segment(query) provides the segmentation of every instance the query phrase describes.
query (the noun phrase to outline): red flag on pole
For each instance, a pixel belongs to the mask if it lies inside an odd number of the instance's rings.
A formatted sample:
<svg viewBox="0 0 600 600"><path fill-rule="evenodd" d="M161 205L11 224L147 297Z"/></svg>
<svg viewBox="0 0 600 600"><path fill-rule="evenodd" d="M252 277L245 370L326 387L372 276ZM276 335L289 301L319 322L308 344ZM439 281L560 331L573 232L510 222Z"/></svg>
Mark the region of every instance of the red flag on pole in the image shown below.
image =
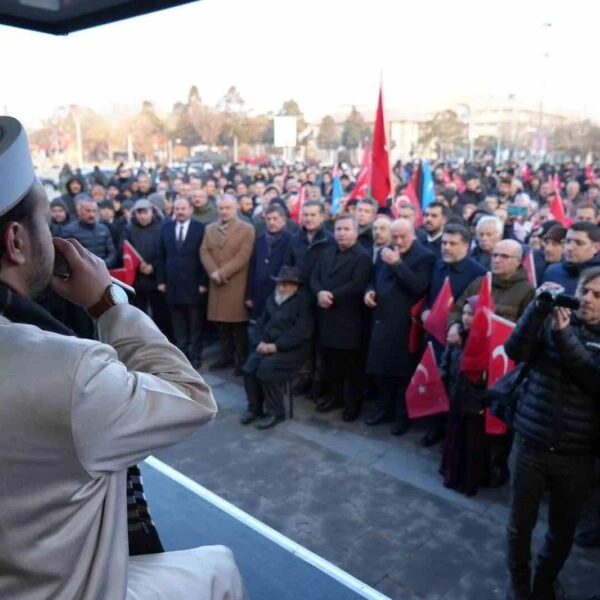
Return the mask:
<svg viewBox="0 0 600 600"><path fill-rule="evenodd" d="M552 199L549 203L549 208L555 220L559 222L563 227L567 228L571 225L573 220L569 218L565 215L564 208L560 193L560 180L557 174L553 177L549 177L548 182L553 186L554 192Z"/></svg>
<svg viewBox="0 0 600 600"><path fill-rule="evenodd" d="M425 300L425 298L423 298L412 306L410 313L411 313L411 323L409 335L409 341L408 348L411 353L417 352L422 345L424 338L424 331L420 316Z"/></svg>
<svg viewBox="0 0 600 600"><path fill-rule="evenodd" d="M301 224L302 212L302 205L304 204L306 197L306 192L304 187L301 183L298 187L298 191L295 203L290 211L290 218L296 222Z"/></svg>
<svg viewBox="0 0 600 600"><path fill-rule="evenodd" d="M415 226L420 227L423 222L423 215L422 211L419 191L421 175L421 168L420 163L415 169L409 182L404 191L404 194L415 208L416 215L415 220Z"/></svg>
<svg viewBox="0 0 600 600"><path fill-rule="evenodd" d="M371 185L371 195L378 203L382 207L387 207L387 200L391 193L390 169L389 164L383 108L382 89L380 85L376 117L374 129L372 152Z"/></svg>
<svg viewBox="0 0 600 600"><path fill-rule="evenodd" d="M454 305L454 300L449 278L447 276L423 325L424 329L443 345L446 345L448 316Z"/></svg>
<svg viewBox="0 0 600 600"><path fill-rule="evenodd" d="M533 252L533 249L530 248L527 252L524 258L523 262L523 266L528 275L528 279L531 285L535 288L537 288L537 282Z"/></svg>
<svg viewBox="0 0 600 600"><path fill-rule="evenodd" d="M405 394L408 415L411 419L445 412L449 411L449 402L435 358L432 343L429 342L421 360L414 373Z"/></svg>
<svg viewBox="0 0 600 600"><path fill-rule="evenodd" d="M507 357L504 347L505 343L515 326L513 323L496 315L491 315L491 333L489 343L488 388L513 369L515 365L513 361ZM507 431L507 426L499 419L493 416L488 408L486 409L485 420L485 427L486 433L493 435L504 435Z"/></svg>
<svg viewBox="0 0 600 600"><path fill-rule="evenodd" d="M457 191L460 195L461 194L465 191L466 187L466 185L463 180L461 176L457 174L455 174L453 178L456 185Z"/></svg>
<svg viewBox="0 0 600 600"><path fill-rule="evenodd" d="M134 283L137 271L143 261L140 255L128 241L123 241L123 267L109 270L110 275L115 278L130 286Z"/></svg>
<svg viewBox="0 0 600 600"><path fill-rule="evenodd" d="M489 353L490 320L495 307L492 296L492 288L491 281L492 275L489 271L484 277L479 290L478 299L473 321L461 360L460 369L471 381L477 381L488 368Z"/></svg>
<svg viewBox="0 0 600 600"><path fill-rule="evenodd" d="M357 199L363 199L367 197L368 193L368 189L371 183L371 175L372 165L370 148L368 143L365 143L363 150L363 155L360 169L356 183L348 199L350 200Z"/></svg>

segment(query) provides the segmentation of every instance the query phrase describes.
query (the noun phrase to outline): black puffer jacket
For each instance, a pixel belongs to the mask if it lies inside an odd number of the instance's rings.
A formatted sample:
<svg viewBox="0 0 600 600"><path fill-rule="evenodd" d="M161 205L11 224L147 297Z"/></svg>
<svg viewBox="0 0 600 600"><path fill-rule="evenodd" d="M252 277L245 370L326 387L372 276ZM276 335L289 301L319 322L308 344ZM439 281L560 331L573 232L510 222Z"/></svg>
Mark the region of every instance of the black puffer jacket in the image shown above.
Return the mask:
<svg viewBox="0 0 600 600"><path fill-rule="evenodd" d="M505 345L506 354L515 361L533 364L522 385L513 428L522 436L559 453L586 455L593 453L597 448L600 441L600 399L597 394L600 389L600 325L588 326L573 317L570 325L561 330L554 330L552 317L533 301L522 316Z"/></svg>
<svg viewBox="0 0 600 600"><path fill-rule="evenodd" d="M136 290L148 292L156 290L158 285L157 276L158 264L160 260L160 239L162 223L155 213L153 220L148 226L142 227L133 215L130 222L125 228L123 234L123 240L127 240L141 256L144 261L152 265L154 269L153 273L149 275L145 275L138 271L134 283L134 287Z"/></svg>
<svg viewBox="0 0 600 600"><path fill-rule="evenodd" d="M104 260L107 267L112 269L116 266L118 258L118 254L110 231L104 224L100 223L87 224L80 221L75 221L65 226L62 230L62 237L75 239L90 252Z"/></svg>

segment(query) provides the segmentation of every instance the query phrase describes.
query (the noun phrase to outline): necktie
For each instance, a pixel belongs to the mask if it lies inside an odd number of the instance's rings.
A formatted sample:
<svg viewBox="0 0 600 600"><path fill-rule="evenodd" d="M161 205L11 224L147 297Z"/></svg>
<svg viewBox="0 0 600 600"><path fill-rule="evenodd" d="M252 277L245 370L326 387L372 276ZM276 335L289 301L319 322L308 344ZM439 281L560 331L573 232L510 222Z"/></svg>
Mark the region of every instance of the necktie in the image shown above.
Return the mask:
<svg viewBox="0 0 600 600"><path fill-rule="evenodd" d="M179 249L180 251L182 247L184 242L183 233L183 224L180 224L177 239L177 243L176 243L178 251Z"/></svg>

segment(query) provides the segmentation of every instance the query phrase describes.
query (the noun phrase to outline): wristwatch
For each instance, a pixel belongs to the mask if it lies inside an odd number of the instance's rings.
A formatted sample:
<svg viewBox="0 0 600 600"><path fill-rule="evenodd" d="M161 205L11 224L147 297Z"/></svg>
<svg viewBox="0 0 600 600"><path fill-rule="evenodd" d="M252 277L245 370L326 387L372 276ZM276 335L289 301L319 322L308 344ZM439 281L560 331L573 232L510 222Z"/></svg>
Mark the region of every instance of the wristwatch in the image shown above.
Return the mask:
<svg viewBox="0 0 600 600"><path fill-rule="evenodd" d="M110 284L105 290L100 300L96 303L87 309L88 314L94 319L97 319L106 311L113 306L120 304L124 304L128 303L128 297L125 291L119 286L115 284Z"/></svg>

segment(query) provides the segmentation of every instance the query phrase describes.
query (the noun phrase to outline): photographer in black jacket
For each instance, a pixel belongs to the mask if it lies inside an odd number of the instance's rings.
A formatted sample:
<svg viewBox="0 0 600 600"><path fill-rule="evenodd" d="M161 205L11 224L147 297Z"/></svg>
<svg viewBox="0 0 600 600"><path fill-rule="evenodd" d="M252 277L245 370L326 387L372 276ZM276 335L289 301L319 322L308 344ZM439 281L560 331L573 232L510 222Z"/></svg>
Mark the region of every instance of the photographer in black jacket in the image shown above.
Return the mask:
<svg viewBox="0 0 600 600"><path fill-rule="evenodd" d="M556 284L544 284L519 321L505 345L506 352L514 361L526 363L529 369L522 384L514 421L515 439L515 462L512 486L511 511L508 529L508 564L511 576L510 599L554 600L556 580L571 550L576 524L593 481L593 462L600 438L600 401L597 394L600 387L600 267L595 267L585 271L580 277L576 293L581 307L572 313L551 297ZM550 493L548 530L545 543L538 556L532 591L530 579L530 557L531 535L536 523L542 495L547 489Z"/></svg>

